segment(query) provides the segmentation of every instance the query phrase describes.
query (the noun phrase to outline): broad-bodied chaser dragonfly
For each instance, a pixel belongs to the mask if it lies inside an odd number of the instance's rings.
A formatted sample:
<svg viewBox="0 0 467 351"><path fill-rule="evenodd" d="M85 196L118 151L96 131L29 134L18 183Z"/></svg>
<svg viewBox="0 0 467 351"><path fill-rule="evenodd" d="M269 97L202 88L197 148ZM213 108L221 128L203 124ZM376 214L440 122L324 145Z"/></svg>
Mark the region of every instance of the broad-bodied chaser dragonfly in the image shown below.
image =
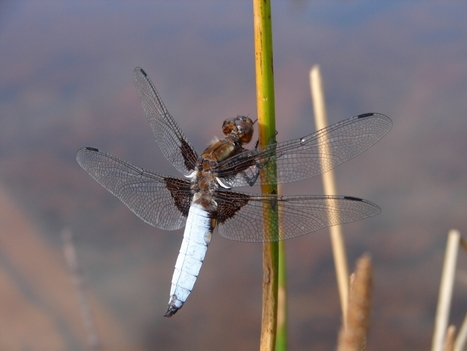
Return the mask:
<svg viewBox="0 0 467 351"><path fill-rule="evenodd" d="M265 183L272 178L276 184L298 181L321 174L362 153L382 138L392 128L392 122L387 116L377 113L365 113L340 122L298 139L265 146L257 146L251 151L242 147L251 141L253 134L253 122L249 117L239 116L225 120L222 127L226 139L213 141L199 157L165 106L149 77L141 68L135 68L134 78L139 97L156 140L164 156L186 179L175 178L146 170L92 147L81 148L77 154L77 161L94 179L119 199L142 220L153 226L166 230L185 229L171 284L170 298L165 316L170 318L181 308L192 290L198 275L215 227L221 235L229 239L248 242L261 242L282 240L301 236L327 227L359 220L378 214L380 210L378 206L363 199L346 196L319 196L307 195L289 196L233 192L230 188ZM264 228L272 227L274 223L264 222L263 211L269 207L274 207L278 214L280 230L277 237L264 237ZM270 167L263 167L273 160L277 166L277 174L258 178L260 170L267 172Z"/></svg>

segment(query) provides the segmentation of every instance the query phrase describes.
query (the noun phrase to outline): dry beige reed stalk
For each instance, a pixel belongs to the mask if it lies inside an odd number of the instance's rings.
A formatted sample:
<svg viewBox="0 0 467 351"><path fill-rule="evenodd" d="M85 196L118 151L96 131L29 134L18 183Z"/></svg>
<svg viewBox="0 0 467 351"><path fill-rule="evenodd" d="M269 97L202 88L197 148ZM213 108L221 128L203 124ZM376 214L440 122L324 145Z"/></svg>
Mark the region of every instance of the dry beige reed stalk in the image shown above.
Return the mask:
<svg viewBox="0 0 467 351"><path fill-rule="evenodd" d="M62 232L63 246L64 254L74 286L78 296L83 321L87 336L87 349L92 350L101 350L101 344L99 336L96 329L86 294L86 285L84 277L79 267L73 240L72 233L69 229L64 229Z"/></svg>
<svg viewBox="0 0 467 351"><path fill-rule="evenodd" d="M457 335L454 347L454 351L462 351L466 349L467 341L467 314L466 314L457 334Z"/></svg>
<svg viewBox="0 0 467 351"><path fill-rule="evenodd" d="M455 279L457 255L458 255L460 240L460 232L457 230L450 230L447 241L441 278L437 309L435 320L435 327L433 335L432 347L431 351L441 351L443 348L443 344L445 339L445 335L448 325L449 315L451 304L453 287Z"/></svg>
<svg viewBox="0 0 467 351"><path fill-rule="evenodd" d="M366 349L366 337L368 330L370 321L371 303L372 275L372 268L371 259L368 254L364 254L357 262L354 277L351 284L349 299L347 319L347 323L344 323L339 334L337 351L360 351Z"/></svg>
<svg viewBox="0 0 467 351"><path fill-rule="evenodd" d="M443 345L443 351L454 351L455 334L456 330L455 326L454 325L450 325L447 329L446 335L445 338Z"/></svg>
<svg viewBox="0 0 467 351"><path fill-rule="evenodd" d="M344 324L347 320L349 283L349 275L347 261L347 257L342 227L338 225L329 228L335 266L338 287L341 305L342 317ZM315 118L316 130L324 129L328 124L323 85L319 65L314 65L310 71L310 86ZM334 171L331 170L322 174L324 193L327 195L333 195L337 194L334 175ZM322 151L325 155L330 153L324 142Z"/></svg>

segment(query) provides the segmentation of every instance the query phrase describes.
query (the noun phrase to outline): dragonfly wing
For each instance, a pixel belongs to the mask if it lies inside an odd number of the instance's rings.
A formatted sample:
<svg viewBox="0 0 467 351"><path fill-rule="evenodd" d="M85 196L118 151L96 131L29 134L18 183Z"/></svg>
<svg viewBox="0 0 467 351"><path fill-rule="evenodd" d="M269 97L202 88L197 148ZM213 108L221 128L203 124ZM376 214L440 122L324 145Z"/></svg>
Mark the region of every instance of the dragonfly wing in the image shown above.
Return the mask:
<svg viewBox="0 0 467 351"><path fill-rule="evenodd" d="M154 85L143 69L138 67L134 71L134 79L138 94L149 123L158 144L163 154L170 163L180 172L186 176L190 174L194 169L198 156L186 137L178 125L168 111Z"/></svg>
<svg viewBox="0 0 467 351"><path fill-rule="evenodd" d="M377 142L392 129L392 122L390 118L382 114L376 113L368 113L353 117L329 126L307 136L293 140L270 145L262 149L252 150L237 155L219 164L217 171L217 176L226 179L226 183L233 187L252 185L247 181L260 171L266 163L275 160L277 167L277 179L272 174L264 178L275 179L275 184L293 182L309 178L325 172L361 154Z"/></svg>
<svg viewBox="0 0 467 351"><path fill-rule="evenodd" d="M232 240L250 242L263 242L283 240L305 235L331 226L357 221L377 214L381 211L378 206L366 200L345 196L296 196L252 195L234 192L219 191L215 199L218 204L218 230L221 235ZM277 225L273 220L264 222L264 211L269 208L277 208L279 222L279 233L276 237L268 238L263 234L263 230L269 231Z"/></svg>
<svg viewBox="0 0 467 351"><path fill-rule="evenodd" d="M116 157L93 148L81 148L77 154L77 160L81 167L86 171L100 184L123 202L126 206L146 223L164 230L175 230L184 226L191 201L190 183L184 180L168 177L142 169Z"/></svg>

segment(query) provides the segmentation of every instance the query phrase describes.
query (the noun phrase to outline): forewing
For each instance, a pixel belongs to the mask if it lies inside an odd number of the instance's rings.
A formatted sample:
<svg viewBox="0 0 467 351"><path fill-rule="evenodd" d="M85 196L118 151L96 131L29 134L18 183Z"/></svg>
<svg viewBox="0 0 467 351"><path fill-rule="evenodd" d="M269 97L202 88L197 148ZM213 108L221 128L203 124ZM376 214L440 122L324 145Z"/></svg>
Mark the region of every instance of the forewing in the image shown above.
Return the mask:
<svg viewBox="0 0 467 351"><path fill-rule="evenodd" d="M77 154L77 160L81 167L85 170L100 184L119 199L133 212L144 221L149 224L164 230L175 230L184 226L191 201L190 183L184 180L168 177L142 169L116 157L93 148L81 148Z"/></svg>
<svg viewBox="0 0 467 351"><path fill-rule="evenodd" d="M265 163L275 160L277 167L277 179L270 175L263 179L276 179L275 184L293 182L309 178L325 172L361 154L377 142L390 131L392 124L391 119L383 114L375 113L366 113L334 124L302 138L270 145L262 149L248 151L235 156L219 164L216 170L218 177L226 179L224 182L234 187L251 185L247 182L264 167ZM260 184L259 177L257 184Z"/></svg>
<svg viewBox="0 0 467 351"><path fill-rule="evenodd" d="M194 169L198 156L194 149L190 144L178 125L168 111L161 98L147 74L140 68L134 69L134 79L138 94L149 123L158 144L163 154L170 163L180 172L186 176L190 174Z"/></svg>
<svg viewBox="0 0 467 351"><path fill-rule="evenodd" d="M220 191L216 197L218 205L218 230L221 235L232 240L248 242L263 242L283 240L305 235L331 226L357 221L377 214L381 211L377 205L362 199L344 196L285 196L263 195L252 195L234 192ZM264 210L277 207L279 222L279 236L269 238L265 237L263 230L269 232L276 225L273 220L265 222Z"/></svg>

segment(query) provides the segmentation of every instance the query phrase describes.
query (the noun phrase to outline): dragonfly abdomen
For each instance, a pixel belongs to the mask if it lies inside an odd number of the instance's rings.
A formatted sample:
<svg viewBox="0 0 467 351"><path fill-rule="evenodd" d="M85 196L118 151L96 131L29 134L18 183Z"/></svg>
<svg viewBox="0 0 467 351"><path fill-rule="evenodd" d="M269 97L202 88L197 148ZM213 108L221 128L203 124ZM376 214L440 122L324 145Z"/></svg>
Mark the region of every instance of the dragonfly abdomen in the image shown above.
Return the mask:
<svg viewBox="0 0 467 351"><path fill-rule="evenodd" d="M195 283L203 262L212 234L214 227L215 221L212 221L210 213L203 208L200 204L193 203L190 208L187 220L182 243L176 263L171 285L170 298L168 308L165 317L171 317L181 308L188 297Z"/></svg>

